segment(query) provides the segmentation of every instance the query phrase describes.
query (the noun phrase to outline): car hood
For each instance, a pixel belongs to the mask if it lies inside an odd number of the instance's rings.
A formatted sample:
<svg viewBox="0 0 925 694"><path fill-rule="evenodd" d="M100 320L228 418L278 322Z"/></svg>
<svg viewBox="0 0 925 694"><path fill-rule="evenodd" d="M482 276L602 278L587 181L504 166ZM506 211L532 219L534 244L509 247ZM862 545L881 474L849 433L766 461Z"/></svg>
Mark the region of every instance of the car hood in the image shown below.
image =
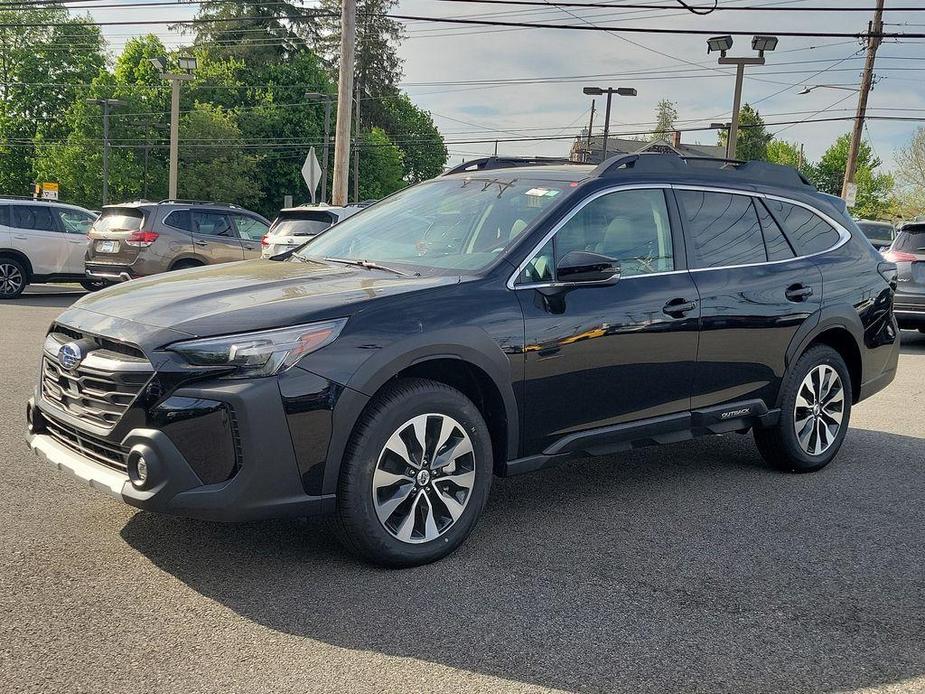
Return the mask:
<svg viewBox="0 0 925 694"><path fill-rule="evenodd" d="M131 323L200 337L264 329L350 315L370 301L407 292L458 283L461 278L454 276L403 277L389 272L331 263L254 260L178 271L126 282L84 297L58 319L67 325L70 312L81 315L80 324L87 325L87 312Z"/></svg>

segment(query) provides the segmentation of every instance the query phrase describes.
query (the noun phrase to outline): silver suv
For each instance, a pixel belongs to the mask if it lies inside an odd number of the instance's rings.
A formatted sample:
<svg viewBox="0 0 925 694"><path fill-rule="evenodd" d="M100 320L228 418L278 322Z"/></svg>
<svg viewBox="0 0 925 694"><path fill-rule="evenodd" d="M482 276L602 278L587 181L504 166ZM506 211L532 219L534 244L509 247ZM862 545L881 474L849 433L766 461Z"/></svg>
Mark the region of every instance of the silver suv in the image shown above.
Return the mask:
<svg viewBox="0 0 925 694"><path fill-rule="evenodd" d="M0 196L0 299L10 299L19 296L28 284L42 282L79 282L89 289L96 288L84 275L84 260L87 244L87 233L97 214L83 208L54 201Z"/></svg>
<svg viewBox="0 0 925 694"><path fill-rule="evenodd" d="M261 215L233 205L195 201L168 200L154 203L145 201L106 206L90 231L86 257L86 274L88 279L117 282L173 270L261 257L261 240L269 229L270 223Z"/></svg>

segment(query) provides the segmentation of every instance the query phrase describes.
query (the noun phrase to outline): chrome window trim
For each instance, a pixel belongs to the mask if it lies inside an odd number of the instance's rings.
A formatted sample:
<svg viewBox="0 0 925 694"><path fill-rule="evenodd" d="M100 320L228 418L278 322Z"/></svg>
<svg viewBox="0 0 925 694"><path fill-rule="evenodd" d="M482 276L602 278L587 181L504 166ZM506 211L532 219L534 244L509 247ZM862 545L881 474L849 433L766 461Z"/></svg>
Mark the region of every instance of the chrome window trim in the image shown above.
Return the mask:
<svg viewBox="0 0 925 694"><path fill-rule="evenodd" d="M755 191L749 191L712 186L660 183L618 185L600 190L584 200L555 225L530 252L505 283L508 289L515 290L554 287L587 286L588 283L545 282L541 283L516 284L515 280L546 243L587 204L604 195L625 190L655 189L688 190L748 196L755 198L774 200L801 207L821 218L834 228L839 235L839 241L828 249L814 253L780 260L743 264L668 271L635 275L621 278L620 282L632 279L675 274L723 270L781 264L818 256L836 250L848 242L851 237L850 231L842 224L825 213L808 204L783 196ZM682 229L682 237L686 239Z"/></svg>

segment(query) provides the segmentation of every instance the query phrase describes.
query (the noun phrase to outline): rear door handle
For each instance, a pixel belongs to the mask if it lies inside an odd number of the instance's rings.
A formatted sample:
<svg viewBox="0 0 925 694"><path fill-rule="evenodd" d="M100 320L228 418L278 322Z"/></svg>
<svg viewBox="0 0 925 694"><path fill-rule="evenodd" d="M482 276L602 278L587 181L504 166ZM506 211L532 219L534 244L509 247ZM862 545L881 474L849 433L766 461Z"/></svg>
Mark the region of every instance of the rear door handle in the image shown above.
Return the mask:
<svg viewBox="0 0 925 694"><path fill-rule="evenodd" d="M666 303L663 308L663 312L668 315L674 317L680 317L696 308L696 303L682 298L675 298Z"/></svg>
<svg viewBox="0 0 925 694"><path fill-rule="evenodd" d="M802 284L794 284L787 288L785 295L788 300L794 302L801 302L813 294L813 291L812 287Z"/></svg>

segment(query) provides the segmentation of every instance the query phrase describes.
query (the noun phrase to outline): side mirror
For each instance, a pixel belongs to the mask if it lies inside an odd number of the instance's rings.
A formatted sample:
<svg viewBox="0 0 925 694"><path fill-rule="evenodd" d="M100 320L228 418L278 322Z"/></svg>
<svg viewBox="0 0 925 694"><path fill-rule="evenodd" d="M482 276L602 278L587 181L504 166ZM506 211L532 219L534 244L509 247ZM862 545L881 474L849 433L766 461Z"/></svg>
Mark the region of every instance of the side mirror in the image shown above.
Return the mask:
<svg viewBox="0 0 925 694"><path fill-rule="evenodd" d="M618 261L605 255L586 251L571 251L558 262L556 269L558 281L564 283L584 283L611 284L620 279L620 266Z"/></svg>

